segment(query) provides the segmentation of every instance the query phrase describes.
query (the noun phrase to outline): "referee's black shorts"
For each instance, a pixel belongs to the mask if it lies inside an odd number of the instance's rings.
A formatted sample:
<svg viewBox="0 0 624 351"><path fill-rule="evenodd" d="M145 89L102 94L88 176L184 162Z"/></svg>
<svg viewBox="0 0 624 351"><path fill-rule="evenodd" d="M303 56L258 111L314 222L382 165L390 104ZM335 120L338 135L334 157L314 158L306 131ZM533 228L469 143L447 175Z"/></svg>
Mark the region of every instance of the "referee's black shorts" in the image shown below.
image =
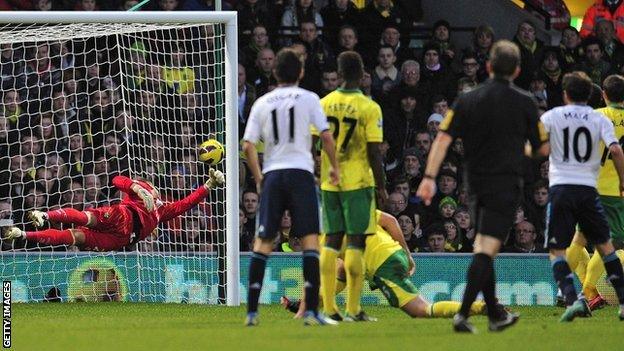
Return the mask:
<svg viewBox="0 0 624 351"><path fill-rule="evenodd" d="M275 239L280 228L281 219L285 210L289 209L292 221L292 225L289 235L300 237L314 233L319 234L319 205L315 182L313 174L307 171L299 169L282 169L268 172L264 175L259 208L259 220L257 234L261 239Z"/></svg>
<svg viewBox="0 0 624 351"><path fill-rule="evenodd" d="M469 203L471 214L471 219L475 226L476 233L494 237L504 242L513 223L516 211L522 196L523 183L521 178L509 176L498 176L476 177L472 176L467 178Z"/></svg>
<svg viewBox="0 0 624 351"><path fill-rule="evenodd" d="M546 246L550 249L566 249L570 244L576 230L577 223L589 243L594 245L607 243L610 239L610 230L606 215L596 188L582 185L554 185L549 188L549 201L547 209L547 230L545 234Z"/></svg>

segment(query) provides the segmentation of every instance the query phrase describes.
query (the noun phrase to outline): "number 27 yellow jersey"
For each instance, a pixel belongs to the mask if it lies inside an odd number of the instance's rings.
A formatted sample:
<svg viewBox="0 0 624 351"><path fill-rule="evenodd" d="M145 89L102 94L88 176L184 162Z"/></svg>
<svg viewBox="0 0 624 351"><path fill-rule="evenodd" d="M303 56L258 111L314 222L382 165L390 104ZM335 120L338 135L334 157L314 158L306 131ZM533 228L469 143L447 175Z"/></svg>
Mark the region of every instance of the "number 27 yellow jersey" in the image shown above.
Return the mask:
<svg viewBox="0 0 624 351"><path fill-rule="evenodd" d="M321 104L326 115L336 142L337 156L340 168L340 174L341 180L339 186L331 185L329 177L330 160L324 151L322 152L321 175L321 189L328 191L347 191L361 189L375 186L372 170L368 160L367 144L371 142L381 143L383 138L381 109L378 104L365 95L359 90L350 90L338 89L321 99Z"/></svg>

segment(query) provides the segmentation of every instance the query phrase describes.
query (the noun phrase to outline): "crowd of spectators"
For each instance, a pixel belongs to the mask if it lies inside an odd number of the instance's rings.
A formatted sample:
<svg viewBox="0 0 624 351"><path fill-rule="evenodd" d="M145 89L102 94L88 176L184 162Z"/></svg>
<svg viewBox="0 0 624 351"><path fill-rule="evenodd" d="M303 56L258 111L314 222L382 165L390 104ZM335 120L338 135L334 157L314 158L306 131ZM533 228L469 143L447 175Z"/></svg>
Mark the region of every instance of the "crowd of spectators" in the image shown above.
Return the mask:
<svg viewBox="0 0 624 351"><path fill-rule="evenodd" d="M201 167L194 159L195 136L217 131L211 116L215 109L212 62L203 62L212 40L193 40L200 36L209 38L212 34L209 27L186 33L171 33L166 37L123 42L122 58L96 41L66 41L1 45L2 108L0 112L0 161L5 180L0 191L0 214L6 215L6 208L12 208L14 221L25 224L23 209L73 206L82 209L115 202L120 196L109 184L113 175L126 173L131 165L149 175L174 199L200 181ZM335 59L342 51L353 50L362 54L366 70L360 90L381 105L383 113L384 139L382 146L389 198L385 210L396 217L412 252L470 252L475 232L463 179L463 148L461 140L455 141L437 180L439 190L431 206L424 206L414 193L422 177L427 156L440 124L457 95L469 92L487 79L486 63L491 45L501 37L486 23L475 23L471 42L455 41L453 24L443 19L424 25L432 29L424 45L413 45L410 34L423 15L419 0L223 0L223 9L237 11L239 28L238 107L240 138L253 102L278 84L272 74L277 50L289 46L305 57L305 74L300 85L323 96L340 86ZM598 86L607 75L624 71L624 47L611 20L596 21L592 31L581 36L573 26L563 28L558 45L546 45L537 38L537 21L521 20L512 39L521 48L522 70L515 84L533 94L542 112L563 104L561 85L562 74L572 70L585 70ZM526 194L505 244L507 252L543 252L544 218L548 195L548 160L524 160ZM156 243L142 244L142 250L186 249L213 250L211 237L200 234L215 225L209 204L190 217L200 220L171 223L156 238L167 247L155 247ZM126 10L139 3L135 0L44 0L22 1L0 0L0 9L27 10ZM240 246L242 251L250 251L259 197L241 158ZM149 2L143 10L214 10L213 0L161 0ZM288 238L291 217L285 213L276 251L296 250L298 243ZM159 39L174 43L166 47L158 46ZM179 154L171 158L173 144ZM602 104L598 93L594 105Z"/></svg>
<svg viewBox="0 0 624 351"><path fill-rule="evenodd" d="M614 22L597 20L592 31L582 37L575 27L562 26L554 36L561 41L555 45L547 45L537 38L539 19L519 21L514 38L502 38L486 23L475 23L471 42L461 42L452 38L454 29L451 23L443 19L425 25L431 28L429 39L422 45L414 45L410 37L415 23L421 20L422 12L418 2L381 0L359 1L337 0L324 1L294 0L290 6L285 2L243 0L232 7L246 14L241 19L239 68L245 75L239 77L240 129L244 127L252 101L274 88L276 83L271 73L276 52L283 47L290 47L301 52L305 59L305 75L300 85L323 97L341 84L336 69L336 56L346 50L354 50L362 55L367 71L361 83L361 91L380 104L383 112L384 140L382 145L389 197L385 210L397 218L409 247L414 252L471 252L475 233L463 178L463 146L461 140L455 141L438 177L438 192L431 206L426 206L414 195L422 177L428 153L443 118L457 96L470 91L487 79L486 63L491 45L498 39L512 39L521 49L521 73L514 83L534 96L541 112L563 104L561 80L565 73L574 70L584 70L599 86L607 75L622 72L624 64L624 46L617 37ZM544 159L533 160L527 157L523 165L526 192L506 241L504 252L539 253L544 251L542 246L545 226L545 210L548 199L548 161ZM251 198L257 200L252 181L247 177L241 210L247 221L241 228L241 248L248 250L257 206L248 205ZM276 251L289 239L283 236L276 243ZM598 107L603 103L597 93L592 105Z"/></svg>

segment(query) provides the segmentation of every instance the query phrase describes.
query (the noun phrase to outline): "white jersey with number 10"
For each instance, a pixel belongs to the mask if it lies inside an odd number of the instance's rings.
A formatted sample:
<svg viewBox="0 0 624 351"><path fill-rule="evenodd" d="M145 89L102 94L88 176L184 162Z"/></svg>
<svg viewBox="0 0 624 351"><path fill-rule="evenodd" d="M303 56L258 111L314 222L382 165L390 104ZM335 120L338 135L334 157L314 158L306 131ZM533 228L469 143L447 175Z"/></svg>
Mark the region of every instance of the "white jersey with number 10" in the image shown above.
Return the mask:
<svg viewBox="0 0 624 351"><path fill-rule="evenodd" d="M252 107L243 139L255 143L262 139L265 144L263 167L262 173L280 169L302 169L313 173L314 167L314 161L311 152L312 141L310 129L311 124L320 132L329 129L327 119L321 108L319 96L309 91L295 86L277 88L271 92L264 95L256 101Z"/></svg>
<svg viewBox="0 0 624 351"><path fill-rule="evenodd" d="M567 105L552 109L542 115L541 120L550 137L551 151L549 161L549 186L564 184L573 185L583 185L590 186L595 188L600 167L601 156L603 150L599 148L601 139L608 146L617 141L612 123L607 117L598 112L594 111L592 107L584 105Z"/></svg>

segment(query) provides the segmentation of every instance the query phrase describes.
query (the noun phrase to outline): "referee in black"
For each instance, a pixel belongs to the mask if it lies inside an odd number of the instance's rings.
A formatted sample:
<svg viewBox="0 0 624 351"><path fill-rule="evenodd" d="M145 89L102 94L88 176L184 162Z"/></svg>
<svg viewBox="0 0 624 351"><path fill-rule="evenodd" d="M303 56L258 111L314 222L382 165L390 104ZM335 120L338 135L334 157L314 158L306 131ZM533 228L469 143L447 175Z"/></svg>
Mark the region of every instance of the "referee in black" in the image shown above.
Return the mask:
<svg viewBox="0 0 624 351"><path fill-rule="evenodd" d="M463 140L465 151L466 182L468 189L471 212L477 234L474 243L474 257L467 273L467 284L460 311L453 319L454 330L458 332L477 332L467 319L470 307L481 290L486 301L490 331L500 331L516 322L519 316L496 307L494 260L512 224L515 211L523 193L522 186L522 157L531 150L536 150L544 156L548 154L549 148L546 135L539 123L537 105L528 93L516 87L511 82L520 74L520 51L513 42L502 40L493 45L487 67L490 79L478 88L459 97L440 125L440 130L432 146L424 176L417 194L428 206L436 191L435 180L448 148L456 137Z"/></svg>

